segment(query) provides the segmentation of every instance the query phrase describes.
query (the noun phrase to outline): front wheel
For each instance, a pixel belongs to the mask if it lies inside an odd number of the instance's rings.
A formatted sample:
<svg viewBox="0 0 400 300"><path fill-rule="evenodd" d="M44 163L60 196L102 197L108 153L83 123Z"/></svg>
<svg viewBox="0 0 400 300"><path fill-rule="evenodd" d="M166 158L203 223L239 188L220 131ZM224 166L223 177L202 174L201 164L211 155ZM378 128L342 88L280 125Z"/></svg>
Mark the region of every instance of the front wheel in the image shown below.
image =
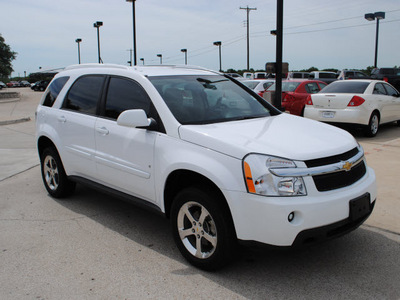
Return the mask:
<svg viewBox="0 0 400 300"><path fill-rule="evenodd" d="M373 137L376 136L377 133L379 128L379 117L377 113L375 112L374 111L371 115L369 122L369 123L365 128L365 135L369 137Z"/></svg>
<svg viewBox="0 0 400 300"><path fill-rule="evenodd" d="M62 198L67 196L73 193L75 189L75 183L68 180L67 176L57 151L52 147L50 147L45 149L41 155L41 170L43 182L48 192L52 197L57 198Z"/></svg>
<svg viewBox="0 0 400 300"><path fill-rule="evenodd" d="M234 253L236 241L232 222L229 213L219 197L214 193L205 188L191 187L183 190L176 196L171 209L171 217L173 233L175 242L182 255L193 265L204 270L215 270L220 268L229 262L232 258Z"/></svg>

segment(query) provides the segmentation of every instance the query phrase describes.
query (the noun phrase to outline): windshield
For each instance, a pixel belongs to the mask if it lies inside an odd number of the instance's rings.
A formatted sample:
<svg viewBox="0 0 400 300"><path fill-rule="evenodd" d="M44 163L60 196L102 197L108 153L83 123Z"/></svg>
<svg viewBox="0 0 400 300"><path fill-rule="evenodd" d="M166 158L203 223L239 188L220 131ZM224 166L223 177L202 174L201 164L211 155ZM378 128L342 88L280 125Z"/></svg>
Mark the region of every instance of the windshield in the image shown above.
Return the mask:
<svg viewBox="0 0 400 300"><path fill-rule="evenodd" d="M348 93L359 94L363 94L370 83L371 82L362 82L351 80L347 80L345 81L337 81L332 83L328 85L319 92L322 93Z"/></svg>
<svg viewBox="0 0 400 300"><path fill-rule="evenodd" d="M296 89L300 84L300 82L282 82L282 91L285 92L294 92ZM274 82L268 89L268 91L275 91L276 84Z"/></svg>
<svg viewBox="0 0 400 300"><path fill-rule="evenodd" d="M268 103L258 99L237 84L226 77L218 75L197 75L185 76L161 76L149 77L149 79L158 91L177 120L182 124L205 124L252 118L265 117L276 113Z"/></svg>

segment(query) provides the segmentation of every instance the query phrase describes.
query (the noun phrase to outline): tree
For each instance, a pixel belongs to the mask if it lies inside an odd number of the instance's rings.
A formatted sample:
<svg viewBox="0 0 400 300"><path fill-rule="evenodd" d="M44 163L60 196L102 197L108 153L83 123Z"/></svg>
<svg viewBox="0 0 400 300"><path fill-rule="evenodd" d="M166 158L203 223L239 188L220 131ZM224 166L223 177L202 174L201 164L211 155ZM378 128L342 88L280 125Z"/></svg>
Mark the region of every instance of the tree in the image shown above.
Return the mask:
<svg viewBox="0 0 400 300"><path fill-rule="evenodd" d="M11 50L10 46L5 43L5 39L3 38L1 34L0 35L0 78L3 77L7 77L11 74L13 70L11 62L16 58L17 53Z"/></svg>

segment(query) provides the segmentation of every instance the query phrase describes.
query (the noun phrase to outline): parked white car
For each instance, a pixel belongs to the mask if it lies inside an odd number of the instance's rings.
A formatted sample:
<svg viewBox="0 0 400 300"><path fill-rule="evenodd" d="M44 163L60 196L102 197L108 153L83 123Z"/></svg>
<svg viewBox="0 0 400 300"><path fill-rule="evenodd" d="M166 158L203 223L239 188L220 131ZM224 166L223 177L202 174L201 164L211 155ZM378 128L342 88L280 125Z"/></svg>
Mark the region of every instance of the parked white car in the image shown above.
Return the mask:
<svg viewBox="0 0 400 300"><path fill-rule="evenodd" d="M269 79L265 80L244 80L240 82L245 85L254 91L260 96L263 97L264 92L272 85L276 82L275 81L274 79Z"/></svg>
<svg viewBox="0 0 400 300"><path fill-rule="evenodd" d="M384 81L368 80L342 80L336 81L327 86L318 93L309 96L306 102L304 116L308 118L320 121L332 123L351 124L363 127L366 135L372 137L376 135L380 124L388 123L396 121L400 126L400 94L394 87Z"/></svg>
<svg viewBox="0 0 400 300"><path fill-rule="evenodd" d="M52 197L65 197L72 194L76 183L86 184L119 196L156 211L171 219L173 235L178 248L184 257L195 266L205 269L217 269L231 260L238 241L252 243L256 242L280 246L289 246L315 242L347 233L362 224L372 212L377 195L375 173L367 165L362 148L349 133L332 126L282 113L229 77L209 70L169 66L126 66L95 64L72 66L57 74L45 92L36 112L36 139L44 185Z"/></svg>

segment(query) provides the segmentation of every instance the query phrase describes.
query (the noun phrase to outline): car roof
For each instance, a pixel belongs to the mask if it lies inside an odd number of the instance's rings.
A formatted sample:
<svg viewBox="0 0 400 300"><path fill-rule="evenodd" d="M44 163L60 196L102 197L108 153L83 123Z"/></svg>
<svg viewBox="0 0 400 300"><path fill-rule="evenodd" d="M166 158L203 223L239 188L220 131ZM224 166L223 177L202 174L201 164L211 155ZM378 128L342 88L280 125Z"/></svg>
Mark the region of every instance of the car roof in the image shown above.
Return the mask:
<svg viewBox="0 0 400 300"><path fill-rule="evenodd" d="M145 76L155 76L178 75L213 75L217 74L221 75L223 74L197 66L177 65L161 65L139 66L133 66L133 67L114 64L82 64L78 65L73 65L65 68L65 71L72 70L79 70L83 73L89 72L92 70L104 70L105 74L109 70L122 70L135 72L140 73Z"/></svg>

